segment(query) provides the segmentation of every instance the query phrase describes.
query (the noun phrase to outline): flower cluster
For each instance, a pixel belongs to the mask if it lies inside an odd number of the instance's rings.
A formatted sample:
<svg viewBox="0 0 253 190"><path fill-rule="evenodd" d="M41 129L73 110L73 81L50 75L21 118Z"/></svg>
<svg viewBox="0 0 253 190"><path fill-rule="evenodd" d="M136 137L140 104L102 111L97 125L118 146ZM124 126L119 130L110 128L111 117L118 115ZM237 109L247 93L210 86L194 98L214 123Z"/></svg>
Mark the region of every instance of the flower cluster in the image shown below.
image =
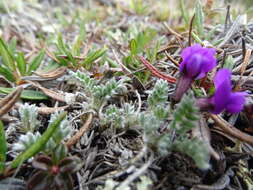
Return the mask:
<svg viewBox="0 0 253 190"><path fill-rule="evenodd" d="M205 48L198 44L186 48L181 52L182 61L180 67L181 76L178 80L176 90L172 99L177 102L181 99L183 95L190 87L191 83L195 80L205 77L207 73L215 67L217 63L215 57L215 49L211 48ZM241 111L245 102L245 96L248 94L244 92L232 92L231 76L231 72L227 69L220 69L216 74L214 80L215 91L214 95L208 98L202 98L198 100L197 105L201 110L206 110L211 112L215 114L218 114L225 110L231 113L237 113Z"/></svg>

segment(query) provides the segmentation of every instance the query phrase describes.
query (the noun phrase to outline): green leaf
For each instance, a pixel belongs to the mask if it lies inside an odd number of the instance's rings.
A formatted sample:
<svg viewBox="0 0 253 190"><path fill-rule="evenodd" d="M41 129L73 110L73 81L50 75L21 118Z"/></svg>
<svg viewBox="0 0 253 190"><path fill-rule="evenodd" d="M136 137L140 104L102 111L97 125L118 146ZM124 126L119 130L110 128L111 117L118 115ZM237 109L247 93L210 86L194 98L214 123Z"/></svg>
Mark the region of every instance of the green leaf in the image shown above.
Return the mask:
<svg viewBox="0 0 253 190"><path fill-rule="evenodd" d="M37 70L43 60L45 54L45 50L43 50L45 49L41 50L39 54L35 57L29 65L28 71L27 73L28 75L32 74L32 72Z"/></svg>
<svg viewBox="0 0 253 190"><path fill-rule="evenodd" d="M26 160L30 158L36 154L41 151L48 141L52 136L56 130L57 130L61 123L65 118L67 114L66 112L62 112L54 122L53 122L49 125L47 129L43 134L38 140L35 144L34 144L28 149L24 152L18 155L14 161L12 161L11 166L11 168L16 168Z"/></svg>
<svg viewBox="0 0 253 190"><path fill-rule="evenodd" d="M151 28L147 28L142 32L138 33L138 34L135 39L136 40L137 48L137 53L140 53L144 51L146 45L147 45L154 39L157 34L157 31Z"/></svg>
<svg viewBox="0 0 253 190"><path fill-rule="evenodd" d="M13 37L10 42L8 46L9 52L10 50L11 55L15 55L16 51L16 47L17 41L16 37Z"/></svg>
<svg viewBox="0 0 253 190"><path fill-rule="evenodd" d="M98 50L94 52L90 52L82 63L83 66L88 66L89 68L89 65L99 58L101 57L106 53L107 49L107 48L104 47L104 48Z"/></svg>
<svg viewBox="0 0 253 190"><path fill-rule="evenodd" d="M231 55L230 55L226 58L225 63L223 66L223 68L226 68L232 71L232 69L233 69L235 65L235 61Z"/></svg>
<svg viewBox="0 0 253 190"><path fill-rule="evenodd" d="M11 82L15 82L16 80L14 76L12 71L8 68L6 68L0 65L0 74L6 78L7 80Z"/></svg>
<svg viewBox="0 0 253 190"><path fill-rule="evenodd" d="M7 145L5 135L4 127L2 121L0 121L0 174L3 173L3 172L5 168L6 155L7 149Z"/></svg>
<svg viewBox="0 0 253 190"><path fill-rule="evenodd" d="M198 110L195 105L195 100L192 92L188 94L190 95L185 94L182 99L177 108L173 113L174 119L171 123L170 126L170 128L176 129L175 130L180 136L184 136L187 132L196 126L197 126L199 118L199 114Z"/></svg>
<svg viewBox="0 0 253 190"><path fill-rule="evenodd" d="M0 40L0 54L2 57L3 64L7 67L13 71L14 71L16 67L15 64L13 56L9 51L7 46L3 40L2 39L1 37Z"/></svg>
<svg viewBox="0 0 253 190"><path fill-rule="evenodd" d="M57 45L58 49L67 56L71 63L73 63L74 66L77 66L77 63L73 56L66 46L63 41L62 36L60 33L58 36Z"/></svg>
<svg viewBox="0 0 253 190"><path fill-rule="evenodd" d="M131 55L137 55L137 43L135 39L132 39L130 42L130 49Z"/></svg>
<svg viewBox="0 0 253 190"><path fill-rule="evenodd" d="M196 33L192 32L192 34L191 32L192 36L197 43L203 44L203 42L200 38Z"/></svg>
<svg viewBox="0 0 253 190"><path fill-rule="evenodd" d="M80 55L81 46L83 42L85 39L86 34L85 27L84 25L81 25L79 34L74 43L72 46L72 54L77 56L81 56Z"/></svg>
<svg viewBox="0 0 253 190"><path fill-rule="evenodd" d="M62 52L60 53L65 53L67 51L64 43L63 42L62 36L59 32L57 40L57 45L58 49Z"/></svg>
<svg viewBox="0 0 253 190"><path fill-rule="evenodd" d="M20 97L23 99L34 100L46 100L50 98L43 93L39 91L29 90L23 90ZM7 94L11 93L14 89L15 91L15 88L8 88L0 87L0 92L5 93L3 94Z"/></svg>
<svg viewBox="0 0 253 190"><path fill-rule="evenodd" d="M23 52L19 52L17 58L16 57L17 66L21 75L24 76L26 73L26 62L24 57L24 53Z"/></svg>
<svg viewBox="0 0 253 190"><path fill-rule="evenodd" d="M195 22L197 29L198 34L202 37L204 37L204 15L202 6L200 2L198 0L195 7Z"/></svg>

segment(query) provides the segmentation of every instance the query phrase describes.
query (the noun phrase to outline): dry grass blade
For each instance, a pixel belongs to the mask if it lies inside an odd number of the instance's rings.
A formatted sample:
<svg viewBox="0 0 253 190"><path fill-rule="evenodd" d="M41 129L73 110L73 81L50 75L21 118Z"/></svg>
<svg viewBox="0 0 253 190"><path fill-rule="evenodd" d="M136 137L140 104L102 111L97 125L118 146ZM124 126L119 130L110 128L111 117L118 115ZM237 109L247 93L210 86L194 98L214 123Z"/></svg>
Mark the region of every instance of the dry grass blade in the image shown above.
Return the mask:
<svg viewBox="0 0 253 190"><path fill-rule="evenodd" d="M172 56L171 57L167 51L165 51L166 56L175 66L179 67L180 65Z"/></svg>
<svg viewBox="0 0 253 190"><path fill-rule="evenodd" d="M9 94L4 98L0 101L0 117L2 116L9 111L18 99L21 94L21 93L23 89L22 87L19 87L11 93Z"/></svg>
<svg viewBox="0 0 253 190"><path fill-rule="evenodd" d="M230 29L227 31L223 41L217 46L220 47L221 47L227 43L238 30L239 32L240 23L242 19L242 17L243 16L239 15L234 22Z"/></svg>
<svg viewBox="0 0 253 190"><path fill-rule="evenodd" d="M93 114L91 113L90 112L86 121L82 127L80 128L78 132L67 141L65 145L70 148L72 146L77 143L79 139L83 136L84 133L88 131L91 125L93 118Z"/></svg>
<svg viewBox="0 0 253 190"><path fill-rule="evenodd" d="M247 49L245 55L243 62L240 69L241 75L242 77L243 75L244 74L247 67L249 63L252 52L252 50L251 49Z"/></svg>
<svg viewBox="0 0 253 190"><path fill-rule="evenodd" d="M70 106L64 106L60 107L56 107L54 108L48 107L39 107L38 109L38 113L44 115L46 115L54 113L60 111L62 111L68 108Z"/></svg>
<svg viewBox="0 0 253 190"><path fill-rule="evenodd" d="M52 98L55 100L62 102L66 102L65 99L64 95L61 94L54 91L53 91L41 86L40 84L29 81L30 85L31 84L35 87L41 90L43 93Z"/></svg>
<svg viewBox="0 0 253 190"><path fill-rule="evenodd" d="M45 79L53 80L58 78L64 75L67 69L66 67L61 67L59 68L58 68L48 73L42 73L34 72L35 75L36 73L36 75L41 77Z"/></svg>
<svg viewBox="0 0 253 190"><path fill-rule="evenodd" d="M237 84L235 88L239 90L240 90L242 85L247 81L248 78L249 80L250 75L251 77L253 73L253 70L249 75L246 80L243 80L243 76L245 72L248 65L249 65L251 54L252 56L252 51L253 50L249 49L247 50L246 51L245 56L242 64L240 70L240 77Z"/></svg>
<svg viewBox="0 0 253 190"><path fill-rule="evenodd" d="M242 132L233 126L229 124L229 123L219 116L212 114L210 114L210 116L214 121L223 131L229 135L230 135L244 142L246 142L252 145L253 145L253 136L251 136L243 132Z"/></svg>

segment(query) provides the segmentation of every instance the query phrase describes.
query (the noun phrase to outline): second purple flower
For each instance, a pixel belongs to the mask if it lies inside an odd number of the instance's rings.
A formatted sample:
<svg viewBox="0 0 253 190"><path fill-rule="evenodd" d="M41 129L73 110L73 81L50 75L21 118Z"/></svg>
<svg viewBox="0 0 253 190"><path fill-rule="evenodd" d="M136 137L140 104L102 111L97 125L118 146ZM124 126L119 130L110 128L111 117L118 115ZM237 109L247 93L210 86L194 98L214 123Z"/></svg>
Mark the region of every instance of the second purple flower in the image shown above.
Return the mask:
<svg viewBox="0 0 253 190"><path fill-rule="evenodd" d="M231 113L236 113L240 112L243 108L245 101L245 96L248 94L245 92L233 92L232 89L231 78L231 74L230 70L226 69L220 69L216 74L214 80L215 89L216 89L214 94L212 97L208 98L203 98L199 99L197 103L200 108L201 109L210 111L215 114L218 114L225 110Z"/></svg>

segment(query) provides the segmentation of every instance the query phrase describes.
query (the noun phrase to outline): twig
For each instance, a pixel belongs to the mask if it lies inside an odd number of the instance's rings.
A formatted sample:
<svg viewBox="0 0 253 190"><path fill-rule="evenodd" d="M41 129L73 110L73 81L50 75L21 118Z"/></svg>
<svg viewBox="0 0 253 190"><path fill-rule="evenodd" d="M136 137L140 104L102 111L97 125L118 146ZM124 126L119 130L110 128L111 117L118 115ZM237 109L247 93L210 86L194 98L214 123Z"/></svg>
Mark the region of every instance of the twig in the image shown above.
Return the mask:
<svg viewBox="0 0 253 190"><path fill-rule="evenodd" d="M138 107L137 112L138 114L141 110L141 97L137 90L135 90L136 95L138 100Z"/></svg>
<svg viewBox="0 0 253 190"><path fill-rule="evenodd" d="M227 8L226 16L225 21L224 33L226 33L226 32L228 28L228 22L231 23L230 16L230 5L228 5Z"/></svg>
<svg viewBox="0 0 253 190"><path fill-rule="evenodd" d="M4 98L0 101L0 117L2 116L9 111L16 102L21 94L21 93L23 89L22 87L18 87L17 89L16 87L16 90L9 94Z"/></svg>
<svg viewBox="0 0 253 190"><path fill-rule="evenodd" d="M91 125L93 118L93 114L91 113L89 113L88 118L84 124L75 135L70 138L65 144L68 148L69 148L75 144L76 144L78 140L82 137L84 133L88 131Z"/></svg>
<svg viewBox="0 0 253 190"><path fill-rule="evenodd" d="M193 23L195 17L195 13L191 19L190 23L189 36L188 40L188 44L190 47L192 43L191 42L192 35Z"/></svg>
<svg viewBox="0 0 253 190"><path fill-rule="evenodd" d="M169 55L167 51L165 51L166 56L175 66L179 67L181 65L173 58L171 58L173 57Z"/></svg>
<svg viewBox="0 0 253 190"><path fill-rule="evenodd" d="M157 54L160 54L172 48L178 48L181 46L177 45L167 45L167 46L162 48L159 50L158 50Z"/></svg>
<svg viewBox="0 0 253 190"><path fill-rule="evenodd" d="M236 90L240 90L242 85L246 82L246 80L242 80L243 74L244 74L247 67L249 63L251 55L252 55L252 51L251 49L247 49L245 53L243 63L241 64L240 71L240 77L235 88Z"/></svg>
<svg viewBox="0 0 253 190"><path fill-rule="evenodd" d="M182 39L183 41L184 37L175 31L171 28L169 26L166 22L163 22L163 24L169 32L170 33L173 35L174 35L180 39Z"/></svg>
<svg viewBox="0 0 253 190"><path fill-rule="evenodd" d="M120 60L114 49L112 49L113 54L117 63L121 66L122 70L123 71L127 74L131 74L131 72Z"/></svg>
<svg viewBox="0 0 253 190"><path fill-rule="evenodd" d="M247 134L242 132L233 126L229 124L229 123L219 116L212 114L210 114L210 116L219 127L226 133L244 142L246 142L252 145L253 145L253 136Z"/></svg>

